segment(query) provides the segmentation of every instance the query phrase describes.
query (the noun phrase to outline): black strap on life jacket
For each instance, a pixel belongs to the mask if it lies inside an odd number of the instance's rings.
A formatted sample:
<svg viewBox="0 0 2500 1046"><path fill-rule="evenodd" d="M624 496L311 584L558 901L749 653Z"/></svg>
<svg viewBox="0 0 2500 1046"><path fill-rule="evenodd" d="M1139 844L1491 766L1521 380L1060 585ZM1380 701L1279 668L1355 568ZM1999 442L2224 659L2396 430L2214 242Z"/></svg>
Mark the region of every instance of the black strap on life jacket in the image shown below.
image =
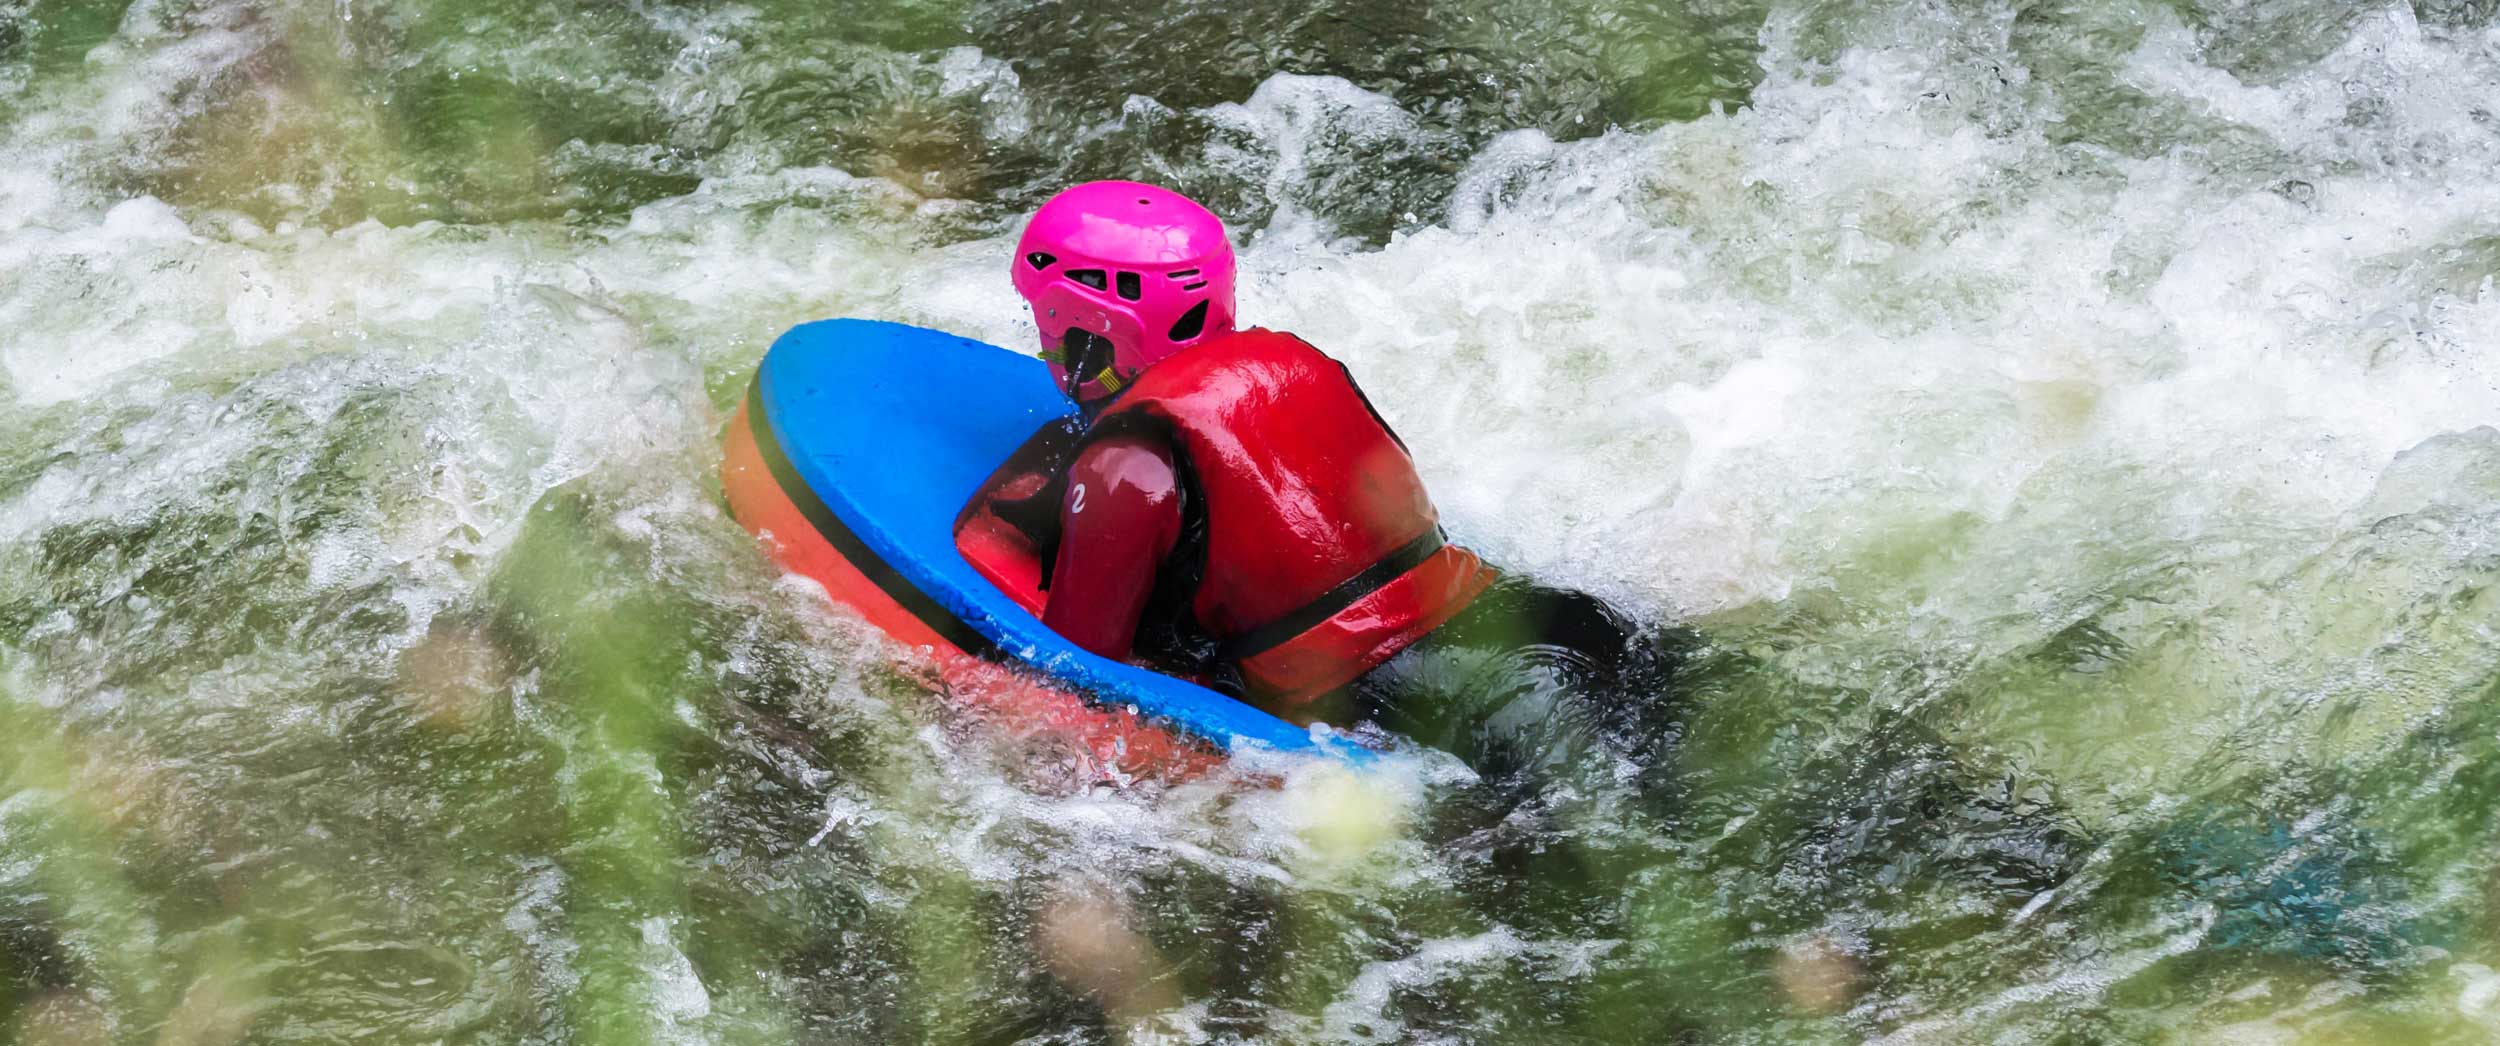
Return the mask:
<svg viewBox="0 0 2500 1046"><path fill-rule="evenodd" d="M1236 661L1259 655L1319 625L1426 561L1446 545L1446 534L1437 525L1298 609L1223 642L1219 655L1227 661Z"/></svg>

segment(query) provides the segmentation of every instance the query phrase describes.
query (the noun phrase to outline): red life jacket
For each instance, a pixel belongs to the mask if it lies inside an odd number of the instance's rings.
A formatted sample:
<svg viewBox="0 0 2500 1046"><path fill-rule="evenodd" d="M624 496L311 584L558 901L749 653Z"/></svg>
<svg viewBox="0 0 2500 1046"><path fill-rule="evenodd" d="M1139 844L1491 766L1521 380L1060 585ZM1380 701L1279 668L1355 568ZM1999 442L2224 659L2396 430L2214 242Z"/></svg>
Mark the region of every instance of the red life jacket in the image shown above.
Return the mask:
<svg viewBox="0 0 2500 1046"><path fill-rule="evenodd" d="M1342 365L1291 335L1254 328L1182 352L1145 370L1095 419L1088 436L1143 431L1162 434L1193 481L1206 519L1206 562L1191 605L1200 626L1219 640L1253 694L1286 707L1334 690L1396 654L1464 609L1497 575L1471 552L1443 541L1436 513L1406 449L1378 416Z"/></svg>

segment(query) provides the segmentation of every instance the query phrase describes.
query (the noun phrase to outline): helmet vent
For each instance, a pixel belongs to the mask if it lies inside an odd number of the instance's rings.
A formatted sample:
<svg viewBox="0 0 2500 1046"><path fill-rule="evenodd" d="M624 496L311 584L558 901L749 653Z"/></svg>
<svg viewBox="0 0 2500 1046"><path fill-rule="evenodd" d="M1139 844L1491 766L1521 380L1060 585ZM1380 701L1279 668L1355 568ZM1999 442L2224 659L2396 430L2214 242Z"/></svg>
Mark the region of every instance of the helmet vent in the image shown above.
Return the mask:
<svg viewBox="0 0 2500 1046"><path fill-rule="evenodd" d="M1168 336L1173 342L1186 341L1196 338L1203 332L1208 311L1209 303L1202 300L1181 316L1170 329Z"/></svg>
<svg viewBox="0 0 2500 1046"><path fill-rule="evenodd" d="M1075 281L1097 290L1103 290L1108 286L1105 271L1098 269L1070 270L1066 275Z"/></svg>
<svg viewBox="0 0 2500 1046"><path fill-rule="evenodd" d="M1185 291L1201 289L1206 286L1206 281L1199 281L1186 284L1181 288Z"/></svg>
<svg viewBox="0 0 2500 1046"><path fill-rule="evenodd" d="M1026 254L1025 259L1030 266L1037 270L1046 268L1055 262L1055 257L1049 253L1038 251Z"/></svg>
<svg viewBox="0 0 2500 1046"><path fill-rule="evenodd" d="M1139 301L1142 297L1142 283L1138 273L1124 271L1116 274L1117 293L1120 298L1130 301Z"/></svg>
<svg viewBox="0 0 2500 1046"><path fill-rule="evenodd" d="M1167 274L1169 278L1179 280L1197 276L1201 270L1197 268L1186 269L1173 271Z"/></svg>

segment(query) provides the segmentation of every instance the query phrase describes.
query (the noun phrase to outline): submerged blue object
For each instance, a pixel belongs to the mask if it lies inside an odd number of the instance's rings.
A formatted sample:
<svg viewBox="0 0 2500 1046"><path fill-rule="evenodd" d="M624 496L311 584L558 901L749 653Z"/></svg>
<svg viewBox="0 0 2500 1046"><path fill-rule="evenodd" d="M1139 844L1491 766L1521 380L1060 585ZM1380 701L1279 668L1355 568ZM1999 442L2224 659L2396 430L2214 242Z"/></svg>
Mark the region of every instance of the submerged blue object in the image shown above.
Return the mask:
<svg viewBox="0 0 2500 1046"><path fill-rule="evenodd" d="M794 474L847 532L853 564L933 629L970 653L1018 665L1102 704L1124 706L1177 733L1235 753L1247 746L1326 753L1360 762L1372 753L1342 740L1325 738L1202 686L1092 654L1053 632L975 570L956 548L952 528L959 512L996 467L1044 423L1075 412L1040 360L967 338L903 324L842 318L800 325L777 339L761 365L749 409L759 413Z"/></svg>

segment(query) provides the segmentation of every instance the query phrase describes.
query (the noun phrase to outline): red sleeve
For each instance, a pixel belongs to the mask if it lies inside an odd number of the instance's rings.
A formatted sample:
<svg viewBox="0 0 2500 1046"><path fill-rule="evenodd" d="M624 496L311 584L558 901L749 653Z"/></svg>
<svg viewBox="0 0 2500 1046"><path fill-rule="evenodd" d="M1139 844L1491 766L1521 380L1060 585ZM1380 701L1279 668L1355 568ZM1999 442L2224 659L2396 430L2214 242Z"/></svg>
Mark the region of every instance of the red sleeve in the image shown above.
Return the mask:
<svg viewBox="0 0 2500 1046"><path fill-rule="evenodd" d="M1143 436L1106 438L1088 446L1071 466L1066 493L1062 502L1060 540L1043 620L1048 627L1088 650L1105 657L1124 659L1131 653L1141 613L1153 589L1158 568L1178 539L1182 515L1177 476L1168 451L1158 440Z"/></svg>

